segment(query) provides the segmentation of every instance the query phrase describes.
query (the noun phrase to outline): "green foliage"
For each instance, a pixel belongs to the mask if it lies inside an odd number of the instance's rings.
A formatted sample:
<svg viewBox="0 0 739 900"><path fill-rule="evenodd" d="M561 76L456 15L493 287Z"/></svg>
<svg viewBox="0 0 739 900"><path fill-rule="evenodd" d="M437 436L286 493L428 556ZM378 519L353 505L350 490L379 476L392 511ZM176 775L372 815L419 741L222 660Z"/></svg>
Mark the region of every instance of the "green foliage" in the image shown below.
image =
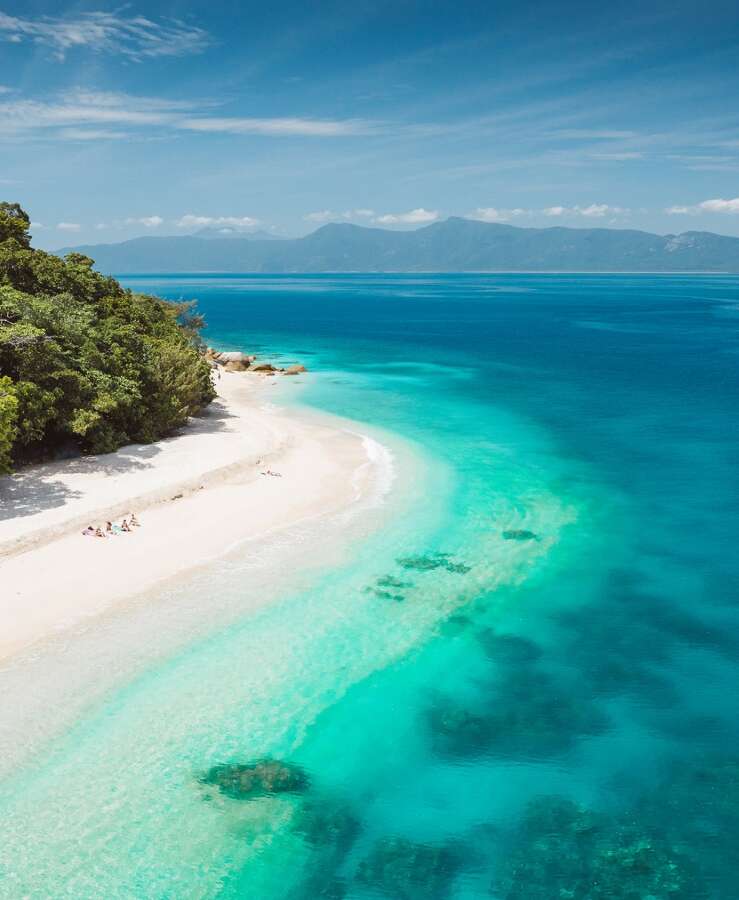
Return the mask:
<svg viewBox="0 0 739 900"><path fill-rule="evenodd" d="M10 471L12 450L17 434L18 402L13 383L9 377L0 377L0 475Z"/></svg>
<svg viewBox="0 0 739 900"><path fill-rule="evenodd" d="M29 218L18 204L0 203L0 471L7 471L11 465L49 457L62 448L88 452L109 452L127 442L149 442L170 433L214 398L209 365L202 357L199 331L204 323L189 304L174 304L123 289L117 281L93 271L91 258L72 252L64 259L30 248L28 236Z"/></svg>

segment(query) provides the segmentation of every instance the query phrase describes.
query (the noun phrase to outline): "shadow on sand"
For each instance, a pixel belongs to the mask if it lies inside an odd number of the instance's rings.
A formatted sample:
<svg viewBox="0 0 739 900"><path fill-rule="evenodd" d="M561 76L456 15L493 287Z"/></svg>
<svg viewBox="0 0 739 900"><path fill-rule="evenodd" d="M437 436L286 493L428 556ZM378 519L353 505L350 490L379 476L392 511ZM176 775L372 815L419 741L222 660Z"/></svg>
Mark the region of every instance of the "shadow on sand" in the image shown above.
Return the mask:
<svg viewBox="0 0 739 900"><path fill-rule="evenodd" d="M112 453L92 456L81 456L32 466L13 475L0 477L0 521L26 517L59 507L82 496L82 492L69 487L57 478L61 475L96 474L112 476L147 468L162 449L161 443L153 444L130 444ZM209 433L226 430L228 420L234 417L220 402L216 401L200 415L191 419L188 426L175 432L162 443L182 435Z"/></svg>

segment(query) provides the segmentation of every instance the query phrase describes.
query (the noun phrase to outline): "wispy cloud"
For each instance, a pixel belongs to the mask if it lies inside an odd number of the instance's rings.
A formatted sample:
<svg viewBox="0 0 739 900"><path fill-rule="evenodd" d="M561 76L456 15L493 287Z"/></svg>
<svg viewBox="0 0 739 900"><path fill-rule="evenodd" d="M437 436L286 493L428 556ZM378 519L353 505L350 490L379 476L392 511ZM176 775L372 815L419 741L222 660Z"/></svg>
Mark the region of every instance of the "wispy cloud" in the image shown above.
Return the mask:
<svg viewBox="0 0 739 900"><path fill-rule="evenodd" d="M589 129L561 129L551 133L551 137L569 140L621 140L630 139L636 137L637 133L633 131L625 130Z"/></svg>
<svg viewBox="0 0 739 900"><path fill-rule="evenodd" d="M589 158L597 160L608 161L627 161L643 159L644 154L642 152L632 151L624 151L622 152L593 152L588 154Z"/></svg>
<svg viewBox="0 0 739 900"><path fill-rule="evenodd" d="M119 140L124 139L128 136L128 132L105 129L66 128L59 130L57 136L63 140L68 141L86 141L109 140Z"/></svg>
<svg viewBox="0 0 739 900"><path fill-rule="evenodd" d="M34 135L50 134L56 139L74 140L119 139L127 136L120 127L143 130L148 137L152 129L244 135L330 137L367 134L377 126L358 120L334 120L293 117L258 118L213 116L203 103L198 111L195 104L184 101L78 89L61 93L52 102L15 98L0 102L0 136L24 138Z"/></svg>
<svg viewBox="0 0 739 900"><path fill-rule="evenodd" d="M259 219L248 216L209 216L190 214L192 213L183 215L176 223L177 227L181 228L224 227L228 228L247 229L254 227L259 224Z"/></svg>
<svg viewBox="0 0 739 900"><path fill-rule="evenodd" d="M215 133L271 135L276 136L284 135L288 136L295 135L325 137L348 135L365 134L372 128L368 123L358 120L325 120L294 117L272 118L226 117L196 117L181 119L177 124L178 128L186 130Z"/></svg>
<svg viewBox="0 0 739 900"><path fill-rule="evenodd" d="M423 208L417 208L404 213L390 214L385 214L377 217L373 220L378 224L424 224L436 221L440 218L440 213L435 210L427 210Z"/></svg>
<svg viewBox="0 0 739 900"><path fill-rule="evenodd" d="M0 13L0 39L13 43L31 42L49 48L54 58L62 62L69 51L84 48L100 53L120 55L137 62L157 57L175 57L201 52L212 43L209 34L203 29L175 19L152 20L143 16L126 16L119 12L92 11L74 16L45 16L34 18L22 18Z"/></svg>
<svg viewBox="0 0 739 900"><path fill-rule="evenodd" d="M76 232L81 229L81 225L76 223L72 223L63 221L57 224L57 229L61 231Z"/></svg>

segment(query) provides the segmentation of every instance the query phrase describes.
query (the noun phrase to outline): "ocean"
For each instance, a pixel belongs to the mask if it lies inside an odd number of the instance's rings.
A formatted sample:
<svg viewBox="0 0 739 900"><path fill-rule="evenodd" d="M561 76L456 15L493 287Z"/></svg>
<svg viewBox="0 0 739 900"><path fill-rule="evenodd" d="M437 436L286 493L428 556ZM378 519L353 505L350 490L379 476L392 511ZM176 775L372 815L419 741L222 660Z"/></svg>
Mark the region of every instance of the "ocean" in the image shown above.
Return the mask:
<svg viewBox="0 0 739 900"><path fill-rule="evenodd" d="M148 637L158 651L80 707L72 723L0 784L0 897L151 898L549 900L736 898L739 866L739 415L739 278L726 276L510 275L141 276L123 279L130 288L172 299L197 299L211 346L255 352L268 361L305 363L310 374L275 386L276 402L338 414L386 449L393 466L367 514L331 523L321 541L335 549L303 570L317 538L306 531L287 536L300 578L272 578L268 550L247 546L165 599L158 635L182 628L178 641ZM138 638L113 628L80 644L79 653L127 654ZM244 790L257 760L283 781L286 791ZM247 598L273 592L272 600L254 611Z"/></svg>

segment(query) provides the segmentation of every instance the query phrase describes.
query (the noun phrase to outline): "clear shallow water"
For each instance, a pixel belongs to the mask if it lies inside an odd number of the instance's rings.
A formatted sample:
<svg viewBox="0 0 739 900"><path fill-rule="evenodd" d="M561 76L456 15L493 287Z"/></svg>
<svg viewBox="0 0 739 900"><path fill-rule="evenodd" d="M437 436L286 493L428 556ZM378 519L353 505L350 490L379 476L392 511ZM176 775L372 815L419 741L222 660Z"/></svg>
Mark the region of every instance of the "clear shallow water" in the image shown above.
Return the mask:
<svg viewBox="0 0 739 900"><path fill-rule="evenodd" d="M209 342L308 364L317 374L304 380L299 400L400 436L396 452L403 503L389 502L385 524L277 603L186 644L90 708L76 727L1 787L0 893L4 896L346 898L734 898L739 840L739 756L736 719L739 647L737 517L739 280L730 277L446 276L127 278L129 286L173 298L196 297L209 322ZM304 768L309 790L240 801L198 781L212 764L252 761L267 754ZM254 589L247 558L208 576L212 592L238 599Z"/></svg>

